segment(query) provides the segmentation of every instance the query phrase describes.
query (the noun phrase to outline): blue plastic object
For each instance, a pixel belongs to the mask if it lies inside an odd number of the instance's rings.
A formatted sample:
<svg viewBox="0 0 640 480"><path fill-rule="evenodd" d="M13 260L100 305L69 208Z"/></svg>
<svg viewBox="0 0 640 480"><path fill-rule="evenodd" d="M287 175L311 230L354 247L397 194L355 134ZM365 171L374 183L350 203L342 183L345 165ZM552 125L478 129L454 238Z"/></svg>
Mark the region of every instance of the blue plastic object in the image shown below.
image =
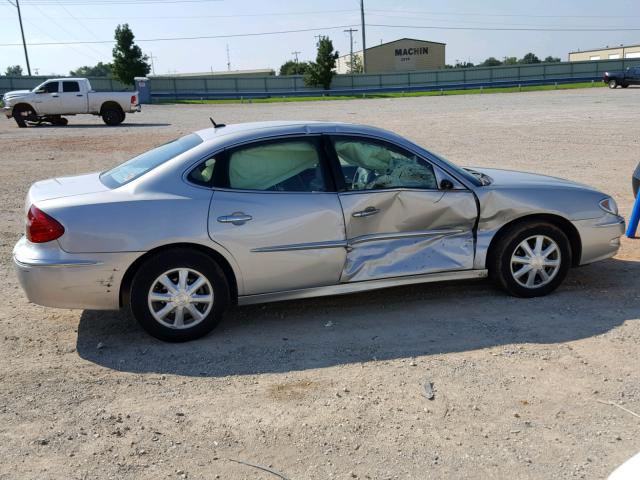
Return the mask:
<svg viewBox="0 0 640 480"><path fill-rule="evenodd" d="M640 191L635 200L634 206L630 217L626 234L627 238L635 238L636 233L640 219Z"/></svg>

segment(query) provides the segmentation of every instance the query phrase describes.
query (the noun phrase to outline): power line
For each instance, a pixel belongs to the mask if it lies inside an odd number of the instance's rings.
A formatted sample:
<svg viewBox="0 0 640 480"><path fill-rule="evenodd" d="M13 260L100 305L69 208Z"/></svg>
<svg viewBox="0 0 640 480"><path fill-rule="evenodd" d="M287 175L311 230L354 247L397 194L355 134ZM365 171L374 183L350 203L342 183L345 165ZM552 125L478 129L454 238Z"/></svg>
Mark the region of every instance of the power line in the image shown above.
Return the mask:
<svg viewBox="0 0 640 480"><path fill-rule="evenodd" d="M549 15L527 14L498 14L478 13L434 12L410 10L392 10L372 9L368 9L369 12L395 13L418 14L446 16L466 16L489 17L517 17L540 18L640 18L640 15Z"/></svg>
<svg viewBox="0 0 640 480"><path fill-rule="evenodd" d="M270 12L250 14L236 14L214 15L174 15L156 16L152 15L138 16L125 15L100 17L86 16L79 16L75 18L86 20L120 20L124 19L129 20L133 19L140 20L151 19L149 20L160 19L167 19L171 20L180 19L224 18L251 17L279 16L303 16L327 14L346 13L359 13L359 10L349 9L343 10L331 10L287 12ZM65 17L57 17L60 18L67 18Z"/></svg>
<svg viewBox="0 0 640 480"><path fill-rule="evenodd" d="M404 25L378 24L367 24L367 26L386 28L405 28L426 29L449 30L461 30L484 31L515 31L519 32L532 31L570 32L615 32L636 31L640 31L640 28L622 27L588 28L558 28L554 27L550 28L523 28L501 27L468 27L446 26Z"/></svg>
<svg viewBox="0 0 640 480"><path fill-rule="evenodd" d="M340 26L321 27L301 29L265 32L247 33L220 35L212 35L181 37L167 37L147 39L136 39L136 42L148 42L167 41L190 40L211 39L228 38L263 36L297 33L317 31L341 29L355 26L357 25L338 25ZM30 43L31 46L71 45L94 44L100 44L115 43L115 40L105 40L97 41L81 41L59 42L40 42ZM8 43L0 44L1 47L14 46L19 46L23 44Z"/></svg>

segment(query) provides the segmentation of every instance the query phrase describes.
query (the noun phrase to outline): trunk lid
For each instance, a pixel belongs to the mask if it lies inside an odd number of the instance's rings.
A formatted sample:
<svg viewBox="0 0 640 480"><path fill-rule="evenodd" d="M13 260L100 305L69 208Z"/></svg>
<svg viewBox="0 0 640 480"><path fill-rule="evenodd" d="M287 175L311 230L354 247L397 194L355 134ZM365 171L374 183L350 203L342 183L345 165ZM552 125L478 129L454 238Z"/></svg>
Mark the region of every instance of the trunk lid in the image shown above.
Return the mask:
<svg viewBox="0 0 640 480"><path fill-rule="evenodd" d="M41 201L49 200L57 198L74 196L100 192L110 190L99 180L100 172L67 177L60 177L36 182L30 187L27 197L27 209L32 204Z"/></svg>

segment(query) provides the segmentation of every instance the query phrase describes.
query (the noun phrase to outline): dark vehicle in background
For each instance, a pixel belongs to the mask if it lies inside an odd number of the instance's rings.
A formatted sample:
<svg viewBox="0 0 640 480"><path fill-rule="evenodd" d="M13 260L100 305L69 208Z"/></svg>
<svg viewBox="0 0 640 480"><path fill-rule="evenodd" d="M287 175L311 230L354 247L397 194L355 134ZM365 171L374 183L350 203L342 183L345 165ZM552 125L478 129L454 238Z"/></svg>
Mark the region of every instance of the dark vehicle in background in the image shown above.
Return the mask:
<svg viewBox="0 0 640 480"><path fill-rule="evenodd" d="M611 72L605 72L603 78L603 82L608 84L609 88L614 89L619 86L626 88L630 85L640 85L640 66L636 66L634 67L628 67L625 71Z"/></svg>
<svg viewBox="0 0 640 480"><path fill-rule="evenodd" d="M632 182L632 183L634 194L637 197L639 189L640 189L640 163L639 163L633 175Z"/></svg>

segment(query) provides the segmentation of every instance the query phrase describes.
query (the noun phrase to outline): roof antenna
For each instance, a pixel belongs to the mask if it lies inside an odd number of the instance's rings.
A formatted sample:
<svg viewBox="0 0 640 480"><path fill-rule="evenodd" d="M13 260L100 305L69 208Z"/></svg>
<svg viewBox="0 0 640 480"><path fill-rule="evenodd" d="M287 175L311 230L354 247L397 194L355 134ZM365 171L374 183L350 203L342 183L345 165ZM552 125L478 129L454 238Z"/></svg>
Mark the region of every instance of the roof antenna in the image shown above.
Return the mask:
<svg viewBox="0 0 640 480"><path fill-rule="evenodd" d="M219 123L221 124L216 124L216 123L211 116L210 119L210 120L214 128L220 128L225 127L225 124Z"/></svg>

